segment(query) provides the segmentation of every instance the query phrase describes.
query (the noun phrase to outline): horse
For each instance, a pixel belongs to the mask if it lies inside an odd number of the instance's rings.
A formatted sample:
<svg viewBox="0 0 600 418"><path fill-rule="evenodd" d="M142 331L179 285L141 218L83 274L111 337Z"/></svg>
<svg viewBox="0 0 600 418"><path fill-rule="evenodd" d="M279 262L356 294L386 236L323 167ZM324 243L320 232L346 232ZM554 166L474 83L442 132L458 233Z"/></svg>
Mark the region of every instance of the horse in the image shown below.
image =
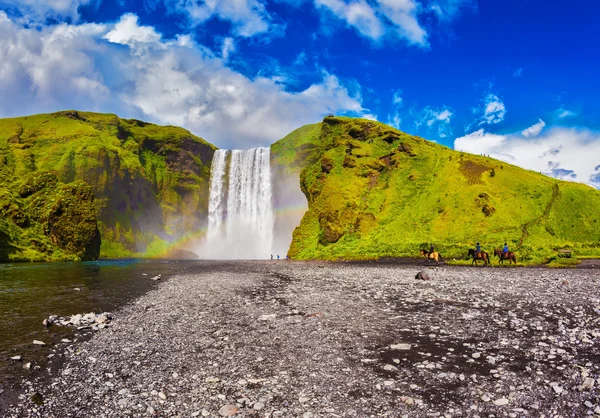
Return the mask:
<svg viewBox="0 0 600 418"><path fill-rule="evenodd" d="M437 266L438 264L439 266L439 260L443 260L441 254L435 251L431 252L422 249L421 251L420 249L420 255L426 258L426 262L428 262L431 260L435 260Z"/></svg>
<svg viewBox="0 0 600 418"><path fill-rule="evenodd" d="M499 259L498 264L502 263L503 266L503 260L509 260L509 267L514 262L516 266L517 262L516 257L514 252L509 252L505 254L499 249L495 248L494 251L494 255L498 257Z"/></svg>
<svg viewBox="0 0 600 418"><path fill-rule="evenodd" d="M481 259L484 263L484 267L489 266L490 262L489 259L489 255L488 253L484 251L480 251L479 253L474 249L469 249L468 252L468 257L472 257L473 258L472 265L472 267L474 263L477 267L477 262Z"/></svg>

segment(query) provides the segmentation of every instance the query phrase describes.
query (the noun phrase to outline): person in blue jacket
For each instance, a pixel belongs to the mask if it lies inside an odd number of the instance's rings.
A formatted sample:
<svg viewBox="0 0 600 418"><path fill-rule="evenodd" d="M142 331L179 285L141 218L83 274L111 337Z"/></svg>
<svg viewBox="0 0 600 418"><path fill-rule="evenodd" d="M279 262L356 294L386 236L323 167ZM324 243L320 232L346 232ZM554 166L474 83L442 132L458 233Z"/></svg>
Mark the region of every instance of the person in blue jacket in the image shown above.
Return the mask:
<svg viewBox="0 0 600 418"><path fill-rule="evenodd" d="M505 241L503 251L503 256L506 256L508 254L509 250L507 243Z"/></svg>
<svg viewBox="0 0 600 418"><path fill-rule="evenodd" d="M476 256L480 256L479 255L481 252L481 247L479 241L476 245Z"/></svg>

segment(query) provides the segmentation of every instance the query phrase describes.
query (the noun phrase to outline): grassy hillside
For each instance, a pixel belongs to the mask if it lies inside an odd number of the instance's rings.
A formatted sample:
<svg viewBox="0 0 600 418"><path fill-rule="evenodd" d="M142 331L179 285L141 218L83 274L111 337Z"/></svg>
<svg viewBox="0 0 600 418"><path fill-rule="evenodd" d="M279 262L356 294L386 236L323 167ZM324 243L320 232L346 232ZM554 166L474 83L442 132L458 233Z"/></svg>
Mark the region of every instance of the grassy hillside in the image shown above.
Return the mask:
<svg viewBox="0 0 600 418"><path fill-rule="evenodd" d="M485 250L491 252L506 241L517 253L519 261L534 263L551 261L560 248L572 248L577 256L600 255L600 191L584 185L560 181L489 158L458 152L418 137L411 136L379 123L362 119L327 117L322 123L301 128L272 146L274 163L295 170L302 168L300 183L309 203L309 209L294 234L289 256L299 259L374 259L384 257L417 256L420 249L432 241L446 258L461 258L479 241Z"/></svg>
<svg viewBox="0 0 600 418"><path fill-rule="evenodd" d="M47 260L84 258L83 253L61 248L45 227L45 218L32 217L34 196L20 196L19 189L33 177L48 173L54 177L56 185L44 192L50 202L56 203L72 184L83 189L89 185L92 191L90 198L94 208L102 241L100 257L122 257L140 254L149 254L161 252L170 241L202 228L206 220L210 166L215 147L181 128L160 126L135 120L125 120L113 115L71 111L0 120L0 205L3 209L0 224L0 258L11 259ZM14 216L20 209L29 221L20 223ZM35 246L36 240L45 244Z"/></svg>

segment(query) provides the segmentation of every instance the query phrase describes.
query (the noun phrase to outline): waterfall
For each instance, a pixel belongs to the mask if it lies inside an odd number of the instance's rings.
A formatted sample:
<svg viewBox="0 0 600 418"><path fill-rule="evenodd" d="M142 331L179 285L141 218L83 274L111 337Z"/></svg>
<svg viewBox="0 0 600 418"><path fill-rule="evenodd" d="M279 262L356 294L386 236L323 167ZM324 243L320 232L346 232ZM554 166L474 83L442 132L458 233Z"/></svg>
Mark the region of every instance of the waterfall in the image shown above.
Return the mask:
<svg viewBox="0 0 600 418"><path fill-rule="evenodd" d="M202 252L204 257L224 259L246 259L269 258L272 250L275 217L273 211L270 160L270 148L255 148L248 150L217 150L214 155L211 170L207 239Z"/></svg>

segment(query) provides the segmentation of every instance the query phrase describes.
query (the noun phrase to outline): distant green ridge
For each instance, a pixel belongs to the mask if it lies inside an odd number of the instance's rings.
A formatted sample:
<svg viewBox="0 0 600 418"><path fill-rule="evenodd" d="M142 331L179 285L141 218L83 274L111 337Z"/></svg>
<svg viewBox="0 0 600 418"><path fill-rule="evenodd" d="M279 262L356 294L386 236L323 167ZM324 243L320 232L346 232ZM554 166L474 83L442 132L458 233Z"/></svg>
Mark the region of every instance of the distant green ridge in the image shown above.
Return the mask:
<svg viewBox="0 0 600 418"><path fill-rule="evenodd" d="M582 184L561 181L490 158L456 151L374 121L341 117L326 117L322 123L301 127L272 146L273 164L289 171L301 171L300 185L309 203L309 209L294 233L289 255L297 259L378 259L384 257L414 257L431 242L448 259L463 260L468 250L478 242L490 253L505 242L517 253L520 261L531 264L552 261L560 248L571 248L578 256L600 256L600 191Z"/></svg>
<svg viewBox="0 0 600 418"><path fill-rule="evenodd" d="M73 111L55 113L0 120L0 260L52 260L93 259L99 257L125 257L143 254L158 254L167 249L168 243L205 226L208 202L210 167L215 147L182 128L156 125L136 120L121 119L115 115ZM71 225L75 228L59 239L49 231L48 213L58 211L72 218L54 221L61 226ZM34 182L39 178L51 179L49 185L28 196L18 193L27 182ZM96 235L86 229L97 224L102 244ZM78 249L69 244L69 238L80 243ZM43 202L45 208L42 214L37 207ZM70 199L78 193L86 199ZM95 219L89 212L90 203L95 212Z"/></svg>

